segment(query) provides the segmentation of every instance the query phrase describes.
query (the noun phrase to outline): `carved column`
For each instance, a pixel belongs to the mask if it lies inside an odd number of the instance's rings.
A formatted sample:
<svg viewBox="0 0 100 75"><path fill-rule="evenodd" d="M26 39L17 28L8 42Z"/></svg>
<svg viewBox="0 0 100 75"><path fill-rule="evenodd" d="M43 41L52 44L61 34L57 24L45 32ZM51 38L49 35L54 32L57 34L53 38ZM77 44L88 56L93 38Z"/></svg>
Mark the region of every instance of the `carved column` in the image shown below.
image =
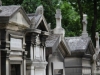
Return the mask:
<svg viewBox="0 0 100 75"><path fill-rule="evenodd" d="M26 75L26 59L27 51L24 51L23 54L23 75Z"/></svg>
<svg viewBox="0 0 100 75"><path fill-rule="evenodd" d="M10 68L9 59L10 51L7 51L6 62L6 75L10 75Z"/></svg>
<svg viewBox="0 0 100 75"><path fill-rule="evenodd" d="M45 43L47 36L48 38L49 33L44 31L43 30L41 40L41 44L43 47L43 60L46 61L46 59L45 56L46 58L45 52L46 54L45 47Z"/></svg>
<svg viewBox="0 0 100 75"><path fill-rule="evenodd" d="M36 37L38 35L37 33L32 33L32 36L31 37L32 48L33 48L33 56L30 57L33 57L33 59L35 59L35 49L34 49L36 45ZM31 51L30 52L31 52ZM31 53L30 53L31 54Z"/></svg>

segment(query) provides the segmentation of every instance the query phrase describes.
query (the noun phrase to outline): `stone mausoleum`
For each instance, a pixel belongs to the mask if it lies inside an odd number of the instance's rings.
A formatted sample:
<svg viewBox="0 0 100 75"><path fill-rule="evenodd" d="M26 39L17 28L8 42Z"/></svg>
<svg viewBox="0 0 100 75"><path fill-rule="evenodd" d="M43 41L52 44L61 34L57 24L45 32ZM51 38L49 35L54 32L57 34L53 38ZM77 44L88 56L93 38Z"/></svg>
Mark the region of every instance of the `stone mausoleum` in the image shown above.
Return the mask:
<svg viewBox="0 0 100 75"><path fill-rule="evenodd" d="M99 34L100 33L96 32L96 49L94 46L91 39L88 34L87 31L87 15L85 14L83 14L83 21L82 19L83 25L83 29L82 34L79 35L81 36L73 37L65 37L65 31L61 24L62 15L61 14L61 10L59 9L56 10L55 18L56 20L56 27L53 29L50 28L50 23L47 23L47 22L44 15L44 9L42 5L38 6L36 9L35 13L26 14L26 13L22 7L17 5L2 6L1 4L0 9L0 75L100 75L100 58L99 54L100 50L99 43Z"/></svg>

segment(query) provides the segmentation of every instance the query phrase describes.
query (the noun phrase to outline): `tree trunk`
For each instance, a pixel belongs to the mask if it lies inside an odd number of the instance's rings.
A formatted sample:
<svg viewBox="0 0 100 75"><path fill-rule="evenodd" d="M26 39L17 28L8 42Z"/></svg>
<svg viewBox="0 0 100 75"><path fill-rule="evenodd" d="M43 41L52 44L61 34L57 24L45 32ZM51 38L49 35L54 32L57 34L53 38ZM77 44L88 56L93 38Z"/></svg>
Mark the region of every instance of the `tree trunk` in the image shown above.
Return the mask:
<svg viewBox="0 0 100 75"><path fill-rule="evenodd" d="M94 18L92 22L91 31L91 37L94 44L95 46L96 44L95 35L97 24L97 0L92 1L94 2Z"/></svg>
<svg viewBox="0 0 100 75"><path fill-rule="evenodd" d="M81 0L77 0L79 10L80 18L80 23L82 26L83 28L82 18L83 20L83 12L81 4Z"/></svg>

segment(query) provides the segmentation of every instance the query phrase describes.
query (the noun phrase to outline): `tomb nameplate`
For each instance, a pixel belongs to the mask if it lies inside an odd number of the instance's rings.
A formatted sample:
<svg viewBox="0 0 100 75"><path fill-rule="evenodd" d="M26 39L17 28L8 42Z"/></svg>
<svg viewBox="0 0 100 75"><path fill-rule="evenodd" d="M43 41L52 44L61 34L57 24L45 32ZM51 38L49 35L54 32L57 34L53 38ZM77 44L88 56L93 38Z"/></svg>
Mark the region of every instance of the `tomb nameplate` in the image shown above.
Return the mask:
<svg viewBox="0 0 100 75"><path fill-rule="evenodd" d="M22 49L22 39L12 38L11 37L10 44L10 48L13 49Z"/></svg>

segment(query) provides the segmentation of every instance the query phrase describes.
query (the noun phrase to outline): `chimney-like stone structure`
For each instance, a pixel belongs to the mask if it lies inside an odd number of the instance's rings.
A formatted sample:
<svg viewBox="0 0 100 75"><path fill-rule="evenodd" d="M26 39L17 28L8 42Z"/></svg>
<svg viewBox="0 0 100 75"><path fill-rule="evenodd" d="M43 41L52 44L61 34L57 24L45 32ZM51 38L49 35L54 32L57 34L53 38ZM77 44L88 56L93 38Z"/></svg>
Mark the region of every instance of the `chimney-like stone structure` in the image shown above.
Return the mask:
<svg viewBox="0 0 100 75"><path fill-rule="evenodd" d="M87 15L85 14L83 14L83 18L82 22L83 24L83 28L82 37L88 37L87 28Z"/></svg>
<svg viewBox="0 0 100 75"><path fill-rule="evenodd" d="M59 34L63 36L64 38L65 32L64 28L62 28L61 24L62 14L61 16L61 11L62 10L58 9L57 8L55 16L56 20L56 27L53 32L55 33L53 34Z"/></svg>

